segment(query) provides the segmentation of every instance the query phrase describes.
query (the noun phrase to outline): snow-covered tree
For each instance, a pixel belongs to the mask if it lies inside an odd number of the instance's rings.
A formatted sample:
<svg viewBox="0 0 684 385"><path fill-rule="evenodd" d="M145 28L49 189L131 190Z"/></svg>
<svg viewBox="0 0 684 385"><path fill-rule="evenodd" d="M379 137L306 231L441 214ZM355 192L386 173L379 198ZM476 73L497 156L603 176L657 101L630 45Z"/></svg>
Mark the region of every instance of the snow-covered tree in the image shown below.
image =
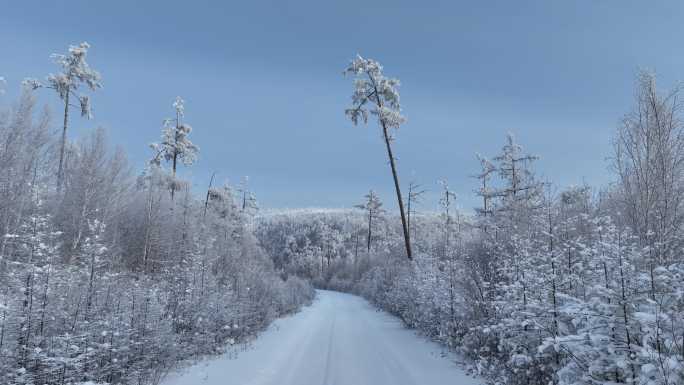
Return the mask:
<svg viewBox="0 0 684 385"><path fill-rule="evenodd" d="M365 200L362 204L356 205L355 207L364 211L367 218L367 251L370 252L373 235L372 236L373 230L374 220L377 221L384 212L384 208L382 206L382 202L374 191L370 189L369 193L364 196Z"/></svg>
<svg viewBox="0 0 684 385"><path fill-rule="evenodd" d="M408 187L407 208L407 226L412 239L415 239L412 234L411 217L415 215L417 211L415 206L421 203L426 190L422 189L420 185L414 182L410 182Z"/></svg>
<svg viewBox="0 0 684 385"><path fill-rule="evenodd" d="M682 122L680 86L663 93L656 86L656 75L647 71L641 71L637 78L635 103L632 111L625 115L613 140L613 149L612 166L618 177L618 189L620 208L624 222L628 224L639 237L642 246L648 247L652 266L671 261L682 246L682 237L684 194L684 126Z"/></svg>
<svg viewBox="0 0 684 385"><path fill-rule="evenodd" d="M401 113L401 109L398 88L400 83L398 79L388 78L383 74L383 68L377 61L364 58L358 55L346 69L344 73L355 76L354 91L352 95L352 107L345 110L346 114L356 126L361 119L366 124L370 113L376 117L381 128L389 160L399 207L407 256L411 259L412 253L409 230L397 171L391 143L395 139L392 130L396 130L405 122L405 118Z"/></svg>
<svg viewBox="0 0 684 385"><path fill-rule="evenodd" d="M479 214L486 217L488 215L492 213L490 202L494 195L494 191L490 183L492 176L497 170L495 165L487 158L479 154L475 154L480 164L481 168L480 172L473 177L477 178L480 182L481 186L476 192L481 198L482 196L483 203L481 208L476 208Z"/></svg>
<svg viewBox="0 0 684 385"><path fill-rule="evenodd" d="M241 196L241 209L243 213L253 214L257 212L259 208L258 203L254 194L249 188L249 177L245 175L242 179L238 187L238 191Z"/></svg>
<svg viewBox="0 0 684 385"><path fill-rule="evenodd" d="M175 181L178 161L180 161L187 166L192 165L196 160L199 149L196 145L191 142L188 137L192 130L191 126L183 121L185 110L184 100L178 96L173 104L176 114L175 118L165 119L162 131L161 142L157 143L152 143L151 147L155 153L152 162L159 167L162 159L171 163L173 180ZM177 188L176 183L171 183L171 194L172 200Z"/></svg>
<svg viewBox="0 0 684 385"><path fill-rule="evenodd" d="M534 204L534 200L538 198L541 192L541 184L535 181L533 172L531 169L531 163L539 159L539 156L524 153L523 147L517 143L513 134L509 133L506 139L506 143L502 148L501 153L493 158L498 164L496 168L505 184L501 189L497 190L495 194L500 197L509 204L515 204L522 203L527 205ZM488 164L482 167L490 167Z"/></svg>
<svg viewBox="0 0 684 385"><path fill-rule="evenodd" d="M437 181L441 189L439 204L442 208L443 230L443 242L441 255L445 260L449 258L452 251L452 246L454 227L454 220L452 215L454 211L454 207L457 196L450 188L447 180L442 179Z"/></svg>
<svg viewBox="0 0 684 385"><path fill-rule="evenodd" d="M31 78L25 79L24 84L34 90L43 87L54 90L58 95L64 104L63 127L60 145L60 152L57 179L58 190L62 187L64 168L64 159L66 147L68 120L72 97L77 98L82 117L91 118L92 114L91 109L90 97L85 94L76 94L82 85L93 91L102 87L100 74L89 66L86 59L90 45L85 41L76 46L70 46L67 54L53 54L51 57L60 68L60 72L53 74L49 74L44 82Z"/></svg>
<svg viewBox="0 0 684 385"><path fill-rule="evenodd" d="M263 329L276 317L296 310L314 297L311 285L300 277L282 277L254 238L230 188L210 188L210 199L196 198L188 188L177 189L177 202L172 202L168 192L174 177L153 162L134 184L122 149L113 150L101 128L64 146L64 159L59 194L49 187L55 179L53 160L60 157L60 133L51 133L49 115L38 110L35 93L25 90L11 106L0 105L0 282L0 382L4 385L99 383L152 385L180 361L220 353L230 344L244 341ZM84 85L97 86L55 75L52 85L75 98L75 90Z"/></svg>

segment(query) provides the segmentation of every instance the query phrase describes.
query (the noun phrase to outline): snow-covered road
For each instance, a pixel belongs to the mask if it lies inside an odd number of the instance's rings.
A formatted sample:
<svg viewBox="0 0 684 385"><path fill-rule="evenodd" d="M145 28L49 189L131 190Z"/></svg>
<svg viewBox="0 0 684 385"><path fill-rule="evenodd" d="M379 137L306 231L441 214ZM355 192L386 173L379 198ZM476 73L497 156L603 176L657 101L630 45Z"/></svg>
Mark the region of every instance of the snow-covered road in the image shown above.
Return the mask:
<svg viewBox="0 0 684 385"><path fill-rule="evenodd" d="M292 316L278 320L254 342L250 348L239 353L236 358L226 355L199 363L178 374L171 374L162 385L439 385L469 385L482 383L465 375L448 357L444 357L444 348L415 335L413 331L404 328L398 319L375 309L363 299L352 295L319 290L313 305Z"/></svg>

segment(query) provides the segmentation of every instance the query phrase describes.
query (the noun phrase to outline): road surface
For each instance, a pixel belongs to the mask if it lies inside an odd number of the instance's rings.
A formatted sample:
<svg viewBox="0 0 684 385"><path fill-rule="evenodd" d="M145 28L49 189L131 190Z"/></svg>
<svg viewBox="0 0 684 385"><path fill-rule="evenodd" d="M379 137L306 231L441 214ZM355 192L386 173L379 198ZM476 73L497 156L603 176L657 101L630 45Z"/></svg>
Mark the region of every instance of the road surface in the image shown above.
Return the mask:
<svg viewBox="0 0 684 385"><path fill-rule="evenodd" d="M315 302L295 315L275 321L268 330L261 334L248 349L235 355L227 354L218 358L203 361L180 372L169 375L162 385L450 385L475 385L481 382L464 374L453 361L453 357L445 353L443 347L418 336L412 331L405 328L398 319L385 313L378 311L362 298L352 295L318 290Z"/></svg>

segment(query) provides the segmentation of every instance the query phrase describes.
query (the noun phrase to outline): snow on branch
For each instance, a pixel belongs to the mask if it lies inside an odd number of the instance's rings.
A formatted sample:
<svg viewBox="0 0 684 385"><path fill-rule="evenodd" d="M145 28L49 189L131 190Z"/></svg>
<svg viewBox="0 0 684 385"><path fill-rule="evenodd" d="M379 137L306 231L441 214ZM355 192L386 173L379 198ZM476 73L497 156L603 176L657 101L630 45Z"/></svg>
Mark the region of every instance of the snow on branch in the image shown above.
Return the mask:
<svg viewBox="0 0 684 385"><path fill-rule="evenodd" d="M356 126L360 120L367 124L369 114L377 116L379 122L388 128L397 128L407 120L401 113L400 98L398 90L400 83L398 79L385 77L382 71L382 66L375 60L367 59L358 55L344 71L344 75L351 75L355 77L354 84L354 91L352 95L352 107L345 110L345 113ZM367 105L371 105L370 109Z"/></svg>

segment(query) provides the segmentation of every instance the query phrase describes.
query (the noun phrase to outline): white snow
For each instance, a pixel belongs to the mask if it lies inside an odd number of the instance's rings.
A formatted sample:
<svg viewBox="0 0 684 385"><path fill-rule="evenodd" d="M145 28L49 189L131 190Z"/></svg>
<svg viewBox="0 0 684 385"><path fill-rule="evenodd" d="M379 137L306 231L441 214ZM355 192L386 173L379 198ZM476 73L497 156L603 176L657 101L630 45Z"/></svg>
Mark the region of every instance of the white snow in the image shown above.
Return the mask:
<svg viewBox="0 0 684 385"><path fill-rule="evenodd" d="M162 384L167 385L401 385L440 385L449 384L468 385L483 384L480 380L467 376L454 362L456 358L439 345L416 335L413 331L406 329L398 319L374 308L362 298L347 294L319 290L313 305L292 316L278 320L245 351L239 353L236 358L230 353L215 359L202 362L183 371L169 375Z"/></svg>

